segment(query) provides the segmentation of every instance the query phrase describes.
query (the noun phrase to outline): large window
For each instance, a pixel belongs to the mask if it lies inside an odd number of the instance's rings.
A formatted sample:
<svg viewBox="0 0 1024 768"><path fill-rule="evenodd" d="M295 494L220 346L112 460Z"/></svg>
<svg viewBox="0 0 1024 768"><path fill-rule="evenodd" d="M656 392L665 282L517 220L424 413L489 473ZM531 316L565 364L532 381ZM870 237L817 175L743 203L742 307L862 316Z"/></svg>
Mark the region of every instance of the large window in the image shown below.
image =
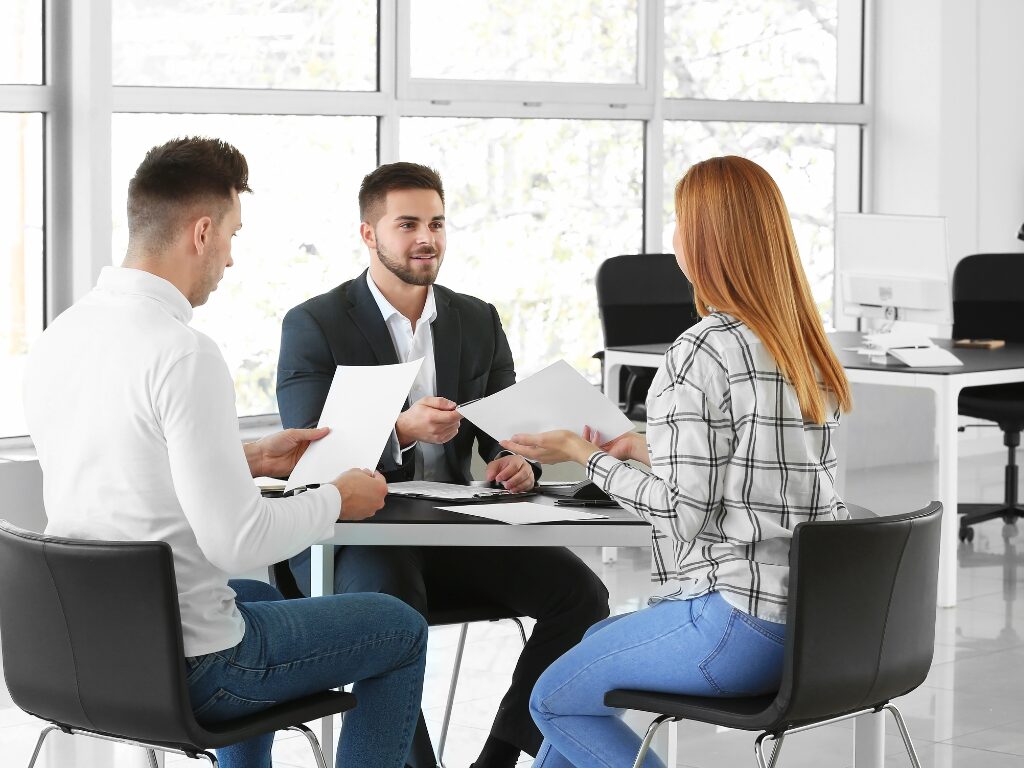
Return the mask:
<svg viewBox="0 0 1024 768"><path fill-rule="evenodd" d="M8 0L3 7L3 18L0 24L0 84L41 84L43 80L43 23L42 0Z"/></svg>
<svg viewBox="0 0 1024 768"><path fill-rule="evenodd" d="M21 407L23 372L28 349L42 330L44 317L43 306L43 139L42 116L38 114L0 114L0 371L0 437L25 434L26 430Z"/></svg>
<svg viewBox="0 0 1024 768"><path fill-rule="evenodd" d="M377 3L369 0L345 0L337 2L306 0L113 0L113 81L120 85L373 90L376 86Z"/></svg>
<svg viewBox="0 0 1024 768"><path fill-rule="evenodd" d="M497 305L520 375L530 374L561 356L596 379L599 373L590 355L602 347L592 279L601 260L617 254L637 252L642 246L642 196L643 124L630 121L536 120L456 118L408 118L402 122L401 156L432 164L442 171L446 189L448 244L440 281L454 289L477 295Z"/></svg>
<svg viewBox="0 0 1024 768"><path fill-rule="evenodd" d="M148 148L180 135L214 135L236 144L248 157L254 194L243 198L243 231L234 244L235 265L193 322L219 342L235 378L240 415L276 414L275 379L282 316L290 307L360 273L368 258L358 236L357 190L361 178L379 163L406 159L436 166L445 182L450 233L441 283L497 305L521 375L563 357L596 382L600 375L591 354L602 346L593 280L600 262L619 253L668 251L674 221L673 184L693 162L722 153L742 154L766 166L782 188L815 295L826 320L831 312L834 214L860 207L861 135L871 113L862 98L864 0L524 0L514 3L408 0L103 0L78 3L10 0L0 27L0 358L0 438L24 433L19 373L27 350L44 325L90 289L103 265L121 262L126 244L125 197L127 182Z"/></svg>

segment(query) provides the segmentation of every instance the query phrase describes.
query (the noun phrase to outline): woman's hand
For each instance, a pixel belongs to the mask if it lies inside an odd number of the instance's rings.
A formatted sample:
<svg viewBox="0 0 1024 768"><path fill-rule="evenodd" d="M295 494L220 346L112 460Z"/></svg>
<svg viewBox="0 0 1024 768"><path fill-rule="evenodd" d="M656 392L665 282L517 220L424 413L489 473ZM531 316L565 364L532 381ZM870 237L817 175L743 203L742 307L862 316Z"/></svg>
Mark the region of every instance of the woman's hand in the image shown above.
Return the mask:
<svg viewBox="0 0 1024 768"><path fill-rule="evenodd" d="M600 446L601 450L620 460L634 459L650 467L651 462L646 442L644 436L635 432L628 432L612 440L602 443L600 434L595 430L585 426L583 433L584 438Z"/></svg>
<svg viewBox="0 0 1024 768"><path fill-rule="evenodd" d="M555 430L536 434L517 434L499 444L504 448L525 457L545 464L549 464L572 461L585 465L589 457L598 450L598 446L569 430Z"/></svg>

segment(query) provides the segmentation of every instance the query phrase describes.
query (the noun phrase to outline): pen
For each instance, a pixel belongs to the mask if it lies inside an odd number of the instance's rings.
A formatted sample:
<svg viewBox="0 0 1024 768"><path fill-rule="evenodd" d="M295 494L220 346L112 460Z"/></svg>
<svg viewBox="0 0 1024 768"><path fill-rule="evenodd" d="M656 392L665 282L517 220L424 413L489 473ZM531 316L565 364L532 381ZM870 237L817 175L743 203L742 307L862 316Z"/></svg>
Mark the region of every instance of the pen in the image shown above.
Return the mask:
<svg viewBox="0 0 1024 768"><path fill-rule="evenodd" d="M564 499L556 499L554 504L558 506L600 507L616 507L620 506L615 501L607 500L586 500Z"/></svg>

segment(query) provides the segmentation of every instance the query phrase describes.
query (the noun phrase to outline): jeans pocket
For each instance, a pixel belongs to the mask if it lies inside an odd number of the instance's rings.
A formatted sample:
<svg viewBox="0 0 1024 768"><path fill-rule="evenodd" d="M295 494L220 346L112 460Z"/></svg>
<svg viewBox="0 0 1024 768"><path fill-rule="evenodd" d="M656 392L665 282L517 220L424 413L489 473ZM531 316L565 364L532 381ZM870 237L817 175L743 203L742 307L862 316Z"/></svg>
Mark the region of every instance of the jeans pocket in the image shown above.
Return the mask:
<svg viewBox="0 0 1024 768"><path fill-rule="evenodd" d="M214 723L255 713L273 706L279 703L275 701L243 698L221 687L205 702L193 709L194 715L199 722L206 723Z"/></svg>
<svg viewBox="0 0 1024 768"><path fill-rule="evenodd" d="M780 683L784 650L784 639L759 627L738 609L732 609L721 640L699 665L704 677L720 696L747 696L771 693L777 690Z"/></svg>

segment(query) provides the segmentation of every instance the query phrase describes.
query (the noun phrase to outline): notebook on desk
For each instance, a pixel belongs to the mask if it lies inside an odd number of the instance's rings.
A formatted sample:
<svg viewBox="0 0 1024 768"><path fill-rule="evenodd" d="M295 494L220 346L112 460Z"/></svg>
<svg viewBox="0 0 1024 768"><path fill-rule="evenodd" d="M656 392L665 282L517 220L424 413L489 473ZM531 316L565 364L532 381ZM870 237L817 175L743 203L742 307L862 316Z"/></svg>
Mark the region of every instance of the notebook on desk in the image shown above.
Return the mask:
<svg viewBox="0 0 1024 768"><path fill-rule="evenodd" d="M517 498L533 495L534 492L512 493L502 488L493 488L481 486L469 486L456 484L427 481L407 481L388 484L388 495L403 496L411 498L466 503L471 503L504 498Z"/></svg>
<svg viewBox="0 0 1024 768"><path fill-rule="evenodd" d="M610 497L598 486L589 480L571 482L550 482L540 481L535 490L542 495L571 499L590 501L610 501Z"/></svg>

